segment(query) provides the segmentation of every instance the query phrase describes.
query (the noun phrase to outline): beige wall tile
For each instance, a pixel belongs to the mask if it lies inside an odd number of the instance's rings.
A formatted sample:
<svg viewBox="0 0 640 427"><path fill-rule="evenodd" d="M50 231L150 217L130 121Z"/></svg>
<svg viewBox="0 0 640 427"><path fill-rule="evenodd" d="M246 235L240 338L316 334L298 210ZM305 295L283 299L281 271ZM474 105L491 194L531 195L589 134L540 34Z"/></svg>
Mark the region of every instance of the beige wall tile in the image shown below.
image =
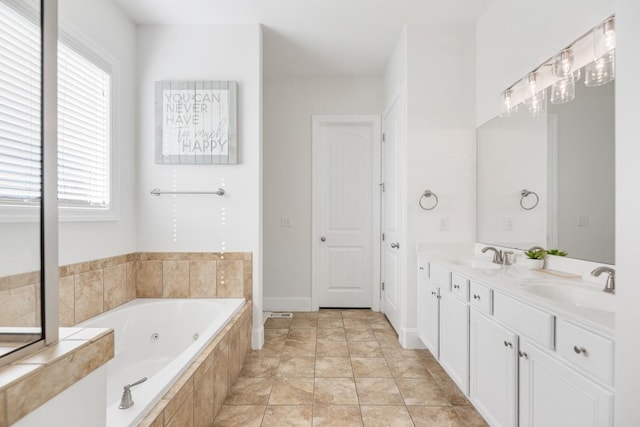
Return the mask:
<svg viewBox="0 0 640 427"><path fill-rule="evenodd" d="M193 380L190 374L185 372L163 397L163 399L168 401L164 411L164 415L165 423L172 419L179 410L182 404L187 398L188 396L193 394Z"/></svg>
<svg viewBox="0 0 640 427"><path fill-rule="evenodd" d="M12 424L66 388L75 383L105 363L113 357L114 347L114 334L110 333L94 343L83 347L71 354L41 369L35 374L29 376L7 388L6 392L7 398L7 412L8 424ZM23 365L36 367L42 365Z"/></svg>
<svg viewBox="0 0 640 427"><path fill-rule="evenodd" d="M36 288L34 284L22 287L0 292L0 307L3 307L0 311L0 324L3 326L19 326L23 327L36 326Z"/></svg>
<svg viewBox="0 0 640 427"><path fill-rule="evenodd" d="M214 361L213 367L214 371L214 387L213 391L214 393L213 416L215 418L221 408L230 388L229 379L229 358L228 345L225 345L220 348L218 357Z"/></svg>
<svg viewBox="0 0 640 427"><path fill-rule="evenodd" d="M236 323L236 326L229 332L232 334L229 339L229 378L230 384L233 384L238 377L245 359L246 354L242 354L242 350L239 323Z"/></svg>
<svg viewBox="0 0 640 427"><path fill-rule="evenodd" d="M97 315L103 312L103 270L96 270L78 274L75 277L74 291L75 301L75 322L78 323Z"/></svg>
<svg viewBox="0 0 640 427"><path fill-rule="evenodd" d="M127 264L120 264L118 265L104 268L104 311L106 311L116 307L126 302L127 292Z"/></svg>
<svg viewBox="0 0 640 427"><path fill-rule="evenodd" d="M162 399L147 415L141 422L138 427L164 427L164 422L163 413L164 407Z"/></svg>
<svg viewBox="0 0 640 427"><path fill-rule="evenodd" d="M162 261L155 261L141 261L138 265L136 276L136 296L142 298L158 298L162 297L163 289L163 280L162 276L163 272L163 268Z"/></svg>
<svg viewBox="0 0 640 427"><path fill-rule="evenodd" d="M214 384L214 370L211 366L204 374L204 375L194 390L194 402L193 406L194 418L194 427L209 427L213 420L213 414L214 394L213 390Z"/></svg>
<svg viewBox="0 0 640 427"><path fill-rule="evenodd" d="M166 409L165 412L165 425L169 427L193 427L194 423L193 396L193 391L185 400L177 411L174 417L170 419L168 423L166 421Z"/></svg>
<svg viewBox="0 0 640 427"><path fill-rule="evenodd" d="M189 272L189 295L193 298L216 298L216 270L217 264L215 261L203 260L197 260L195 261L190 261Z"/></svg>
<svg viewBox="0 0 640 427"><path fill-rule="evenodd" d="M163 261L162 265L163 287L162 296L172 298L184 298L189 297L189 261L181 260L173 260L169 261Z"/></svg>
<svg viewBox="0 0 640 427"><path fill-rule="evenodd" d="M75 302L74 291L75 287L74 282L74 276L67 276L59 279L59 326L64 327L73 326L75 323Z"/></svg>
<svg viewBox="0 0 640 427"><path fill-rule="evenodd" d="M126 298L127 302L131 301L136 298L136 282L137 262L133 261L129 261L126 265Z"/></svg>
<svg viewBox="0 0 640 427"><path fill-rule="evenodd" d="M248 301L252 301L253 282L253 278L252 271L253 273L252 265L252 261L245 259L244 264L244 298Z"/></svg>
<svg viewBox="0 0 640 427"><path fill-rule="evenodd" d="M5 427L9 424L7 424L6 415L6 395L4 391L0 393L0 427Z"/></svg>
<svg viewBox="0 0 640 427"><path fill-rule="evenodd" d="M222 298L240 298L244 297L244 286L243 282L244 272L244 261L226 260L220 260L217 265L217 297Z"/></svg>

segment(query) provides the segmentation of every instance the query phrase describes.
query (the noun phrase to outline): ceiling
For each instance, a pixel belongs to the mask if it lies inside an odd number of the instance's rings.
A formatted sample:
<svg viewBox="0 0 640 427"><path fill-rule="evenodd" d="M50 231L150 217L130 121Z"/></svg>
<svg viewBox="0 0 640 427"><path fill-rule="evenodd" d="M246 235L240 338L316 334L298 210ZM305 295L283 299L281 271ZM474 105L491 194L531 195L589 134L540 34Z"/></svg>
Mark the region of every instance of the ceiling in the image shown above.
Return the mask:
<svg viewBox="0 0 640 427"><path fill-rule="evenodd" d="M260 23L264 25L264 72L268 75L297 76L342 76L379 77L383 75L384 70L404 24L475 23L487 8L492 0L116 0L137 24L173 25L196 24L227 24Z"/></svg>

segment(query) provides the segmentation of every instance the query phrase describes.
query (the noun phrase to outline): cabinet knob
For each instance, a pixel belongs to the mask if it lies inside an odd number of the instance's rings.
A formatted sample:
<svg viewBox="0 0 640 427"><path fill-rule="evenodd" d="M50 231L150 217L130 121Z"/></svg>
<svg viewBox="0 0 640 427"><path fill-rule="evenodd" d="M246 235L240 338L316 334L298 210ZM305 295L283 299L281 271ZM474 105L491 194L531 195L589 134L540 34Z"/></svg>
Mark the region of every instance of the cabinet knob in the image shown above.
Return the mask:
<svg viewBox="0 0 640 427"><path fill-rule="evenodd" d="M453 285L454 289L459 289L459 285L454 285L454 287Z"/></svg>
<svg viewBox="0 0 640 427"><path fill-rule="evenodd" d="M432 291L431 294L435 296L436 294L436 292Z"/></svg>
<svg viewBox="0 0 640 427"><path fill-rule="evenodd" d="M391 243L390 247L395 249L399 249L399 242L395 243Z"/></svg>
<svg viewBox="0 0 640 427"><path fill-rule="evenodd" d="M579 354L583 354L583 355L587 356L587 350L583 347L574 346L573 348L575 353Z"/></svg>
<svg viewBox="0 0 640 427"><path fill-rule="evenodd" d="M480 295L474 294L473 297L474 299L479 300L480 300Z"/></svg>
<svg viewBox="0 0 640 427"><path fill-rule="evenodd" d="M526 359L528 359L528 354L525 352L520 351L518 352L520 357Z"/></svg>
<svg viewBox="0 0 640 427"><path fill-rule="evenodd" d="M425 267L421 266L420 265L419 270L424 270L424 268Z"/></svg>
<svg viewBox="0 0 640 427"><path fill-rule="evenodd" d="M504 346L507 347L508 347L512 348L513 347L512 343L505 340L504 342Z"/></svg>
<svg viewBox="0 0 640 427"><path fill-rule="evenodd" d="M323 236L319 239L323 242L327 241L326 240L326 237Z"/></svg>

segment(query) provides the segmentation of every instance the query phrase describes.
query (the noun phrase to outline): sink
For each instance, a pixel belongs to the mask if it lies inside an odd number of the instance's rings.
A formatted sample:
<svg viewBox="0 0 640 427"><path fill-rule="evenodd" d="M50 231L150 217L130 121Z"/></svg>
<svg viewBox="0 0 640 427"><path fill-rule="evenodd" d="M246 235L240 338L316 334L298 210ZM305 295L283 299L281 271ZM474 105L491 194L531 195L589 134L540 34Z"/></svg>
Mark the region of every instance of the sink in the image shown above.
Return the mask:
<svg viewBox="0 0 640 427"><path fill-rule="evenodd" d="M558 284L557 282L531 281L523 281L519 284L523 286L523 290L533 295L573 305L582 308L606 312L614 312L616 308L615 299L614 295L603 292L598 288L586 288L583 286L572 284Z"/></svg>
<svg viewBox="0 0 640 427"><path fill-rule="evenodd" d="M462 259L458 259L453 261L454 264L469 267L476 269L482 269L495 270L499 269L503 266L486 260L471 258L464 258Z"/></svg>

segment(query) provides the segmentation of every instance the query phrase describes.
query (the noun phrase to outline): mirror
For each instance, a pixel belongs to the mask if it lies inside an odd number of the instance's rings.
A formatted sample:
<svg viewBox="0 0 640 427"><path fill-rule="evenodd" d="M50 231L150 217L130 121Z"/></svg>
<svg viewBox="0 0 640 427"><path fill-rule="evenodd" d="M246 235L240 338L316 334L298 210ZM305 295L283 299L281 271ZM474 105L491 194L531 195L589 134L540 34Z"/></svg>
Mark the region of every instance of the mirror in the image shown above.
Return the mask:
<svg viewBox="0 0 640 427"><path fill-rule="evenodd" d="M614 265L614 240L615 236L614 211L615 184L614 179L614 148L615 138L614 115L614 81L599 87L586 87L581 80L575 84L576 93L574 101L563 104L547 104L547 115L532 118L522 104L519 112L507 117L495 118L478 129L477 151L478 163L477 238L478 242L526 250L535 245L568 252L567 257Z"/></svg>
<svg viewBox="0 0 640 427"><path fill-rule="evenodd" d="M41 230L40 217L42 193L41 94L41 48L40 3L35 1L0 0L0 104L0 234L2 242L0 246L0 356L4 356L42 338L41 281Z"/></svg>

